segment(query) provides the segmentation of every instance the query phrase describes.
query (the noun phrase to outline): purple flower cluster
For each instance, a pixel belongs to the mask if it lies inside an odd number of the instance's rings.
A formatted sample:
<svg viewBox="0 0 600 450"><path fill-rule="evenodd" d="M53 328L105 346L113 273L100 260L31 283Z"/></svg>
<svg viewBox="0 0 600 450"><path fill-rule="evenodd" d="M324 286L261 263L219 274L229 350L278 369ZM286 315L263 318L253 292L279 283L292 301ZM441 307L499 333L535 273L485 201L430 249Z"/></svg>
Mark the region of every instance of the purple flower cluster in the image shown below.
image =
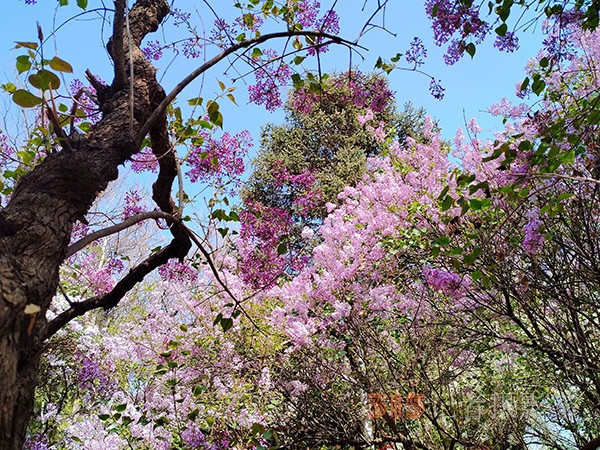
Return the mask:
<svg viewBox="0 0 600 450"><path fill-rule="evenodd" d="M83 390L93 394L105 397L111 395L114 390L114 384L96 361L83 354L79 354L81 366L77 374L77 385Z"/></svg>
<svg viewBox="0 0 600 450"><path fill-rule="evenodd" d="M256 84L248 86L249 97L249 101L258 105L264 105L267 110L273 111L282 105L280 87L289 84L291 78L292 72L289 66L282 61L278 60L278 56L274 50L268 50L263 53L267 60L260 58L255 58L254 62L260 67L254 72Z"/></svg>
<svg viewBox="0 0 600 450"><path fill-rule="evenodd" d="M69 86L70 93L74 98L78 95L77 104L77 108L84 112L84 118L76 115L75 119L75 123L79 123L85 120L88 120L95 124L99 119L99 114L97 105L90 96L95 96L97 91L91 86L86 86L78 79L74 79Z"/></svg>
<svg viewBox="0 0 600 450"><path fill-rule="evenodd" d="M512 32L508 32L503 36L497 36L493 46L502 51L510 53L518 50L519 46L519 41L517 36Z"/></svg>
<svg viewBox="0 0 600 450"><path fill-rule="evenodd" d="M279 275L283 273L286 263L282 255L278 254L277 249L283 235L288 233L292 224L290 212L285 209L266 206L260 203L245 199L245 207L240 214L241 223L240 232L240 238L237 243L241 258L241 268L243 281L256 288L268 287L273 285Z"/></svg>
<svg viewBox="0 0 600 450"><path fill-rule="evenodd" d="M144 209L140 203L142 202L142 196L135 190L131 190L126 193L125 199L125 203L122 215L123 219L127 219L144 211Z"/></svg>
<svg viewBox="0 0 600 450"><path fill-rule="evenodd" d="M320 8L320 2L315 0L299 0L296 4L297 10L295 13L295 21L303 27L303 29L308 29L314 26L316 22L318 13Z"/></svg>
<svg viewBox="0 0 600 450"><path fill-rule="evenodd" d="M198 271L191 266L186 262L180 262L172 258L168 263L159 267L158 272L160 276L164 281L178 283L178 284L185 283L192 283L198 278Z"/></svg>
<svg viewBox="0 0 600 450"><path fill-rule="evenodd" d="M527 254L532 255L532 256L538 253L542 248L545 241L545 237L540 231L542 224L541 220L538 218L537 214L530 214L530 219L527 224L523 227L524 240L523 238L523 246Z"/></svg>
<svg viewBox="0 0 600 450"><path fill-rule="evenodd" d="M173 16L174 20L173 25L177 26L188 23L189 19L191 18L191 14L182 10L177 8L173 8L171 11L171 15Z"/></svg>
<svg viewBox="0 0 600 450"><path fill-rule="evenodd" d="M158 161L152 152L151 148L145 147L133 157L131 159L131 167L134 172L139 173L146 171L156 172L158 168Z"/></svg>
<svg viewBox="0 0 600 450"><path fill-rule="evenodd" d="M426 281L431 288L436 291L439 291L447 295L455 296L460 288L462 283L462 279L459 275L440 269L434 269L427 266L423 271L424 276Z"/></svg>
<svg viewBox="0 0 600 450"><path fill-rule="evenodd" d="M163 55L162 51L163 49L159 41L152 41L148 42L147 46L142 49L144 54L148 60L159 60Z"/></svg>
<svg viewBox="0 0 600 450"><path fill-rule="evenodd" d="M193 59L197 58L201 56L203 47L201 43L199 38L195 37L186 39L183 43L183 52L184 56L189 59Z"/></svg>
<svg viewBox="0 0 600 450"><path fill-rule="evenodd" d="M319 102L320 97L332 96L332 102L341 106L351 105L362 108L370 109L375 113L381 112L389 106L394 94L389 88L385 80L379 77L373 78L366 77L362 72L356 71L351 72L340 74L334 81L335 90L328 89L327 85L323 86L323 91L320 95L305 88L296 89L293 93L292 101L295 109L303 114L310 114L315 104Z"/></svg>
<svg viewBox="0 0 600 450"><path fill-rule="evenodd" d="M50 445L48 439L46 435L41 433L39 433L32 436L28 436L25 442L23 449L26 450L50 450ZM35 0L29 0L32 1L35 3Z"/></svg>
<svg viewBox="0 0 600 450"><path fill-rule="evenodd" d="M338 34L340 30L339 23L339 17L336 11L329 9L322 18L317 21L316 28L321 32L333 35ZM308 50L308 54L313 56L319 53L325 53L328 49L328 45L322 45L323 40L322 36L314 39L314 43Z"/></svg>
<svg viewBox="0 0 600 450"><path fill-rule="evenodd" d="M321 191L315 186L316 180L313 172L307 169L297 174L293 174L288 171L286 167L281 164L275 163L271 170L276 181L276 187L281 188L285 185L292 198L291 199L292 206L294 207L294 212L303 217L307 216L321 201Z"/></svg>
<svg viewBox="0 0 600 450"><path fill-rule="evenodd" d="M471 38L477 43L481 43L490 31L490 25L480 18L479 11L479 7L474 2L471 6L467 6L465 2L459 2L451 0L427 0L425 4L427 14L432 18L432 25L436 45L440 46L450 41L446 55L444 56L446 63L450 65L456 63L464 53L466 49L466 39ZM458 34L458 38L452 39L455 34Z"/></svg>
<svg viewBox="0 0 600 450"><path fill-rule="evenodd" d="M427 56L427 50L424 45L422 40L418 37L414 37L413 41L411 42L410 47L406 52L405 57L407 62L414 65L414 69L424 64L424 61Z"/></svg>
<svg viewBox="0 0 600 450"><path fill-rule="evenodd" d="M205 182L213 180L223 185L227 179L234 185L238 184L245 168L243 159L252 145L252 140L249 131L245 130L232 136L227 131L218 139L205 132L203 136L204 140L202 147L195 147L191 150L186 162L191 168L186 173L192 182Z"/></svg>
<svg viewBox="0 0 600 450"><path fill-rule="evenodd" d="M432 96L436 99L438 100L442 100L444 98L444 94L445 88L441 87L440 80L435 80L433 77L430 82L429 91Z"/></svg>

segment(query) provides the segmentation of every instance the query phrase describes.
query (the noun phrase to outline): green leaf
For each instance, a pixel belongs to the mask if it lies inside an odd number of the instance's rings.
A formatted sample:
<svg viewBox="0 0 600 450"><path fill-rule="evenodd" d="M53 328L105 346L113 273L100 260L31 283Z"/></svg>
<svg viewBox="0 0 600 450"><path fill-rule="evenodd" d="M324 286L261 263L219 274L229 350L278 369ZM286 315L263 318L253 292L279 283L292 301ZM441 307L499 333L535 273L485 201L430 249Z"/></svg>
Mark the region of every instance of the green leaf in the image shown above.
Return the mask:
<svg viewBox="0 0 600 450"><path fill-rule="evenodd" d="M64 6L68 5L68 1L70 0L59 0L59 6Z"/></svg>
<svg viewBox="0 0 600 450"><path fill-rule="evenodd" d="M252 52L251 55L252 58L258 58L262 56L263 54L263 53L260 48L256 47L255 47Z"/></svg>
<svg viewBox="0 0 600 450"><path fill-rule="evenodd" d="M120 404L115 407L115 411L118 412L123 412L127 408L127 404Z"/></svg>
<svg viewBox="0 0 600 450"><path fill-rule="evenodd" d="M10 93L14 93L17 89L16 85L10 82L5 84L0 85L1 88L6 92Z"/></svg>
<svg viewBox="0 0 600 450"><path fill-rule="evenodd" d="M476 47L474 43L470 43L466 45L465 50L469 55L473 58L476 52Z"/></svg>
<svg viewBox="0 0 600 450"><path fill-rule="evenodd" d="M32 64L30 59L28 55L22 55L16 58L16 67L19 74L25 72L31 68Z"/></svg>
<svg viewBox="0 0 600 450"><path fill-rule="evenodd" d="M188 104L191 106L201 106L203 102L203 98L199 97L196 97L188 100Z"/></svg>
<svg viewBox="0 0 600 450"><path fill-rule="evenodd" d="M42 99L36 96L30 92L22 89L14 91L12 98L15 103L20 106L24 108L28 108L36 106L42 103Z"/></svg>
<svg viewBox="0 0 600 450"><path fill-rule="evenodd" d="M67 62L56 56L49 61L49 63L50 67L58 72L73 73L73 69L70 63Z"/></svg>
<svg viewBox="0 0 600 450"><path fill-rule="evenodd" d="M508 30L508 27L506 23L503 23L495 29L496 34L499 36L505 36Z"/></svg>
<svg viewBox="0 0 600 450"><path fill-rule="evenodd" d="M223 127L223 118L222 114L218 111L216 111L209 115L210 122L221 128Z"/></svg>
<svg viewBox="0 0 600 450"><path fill-rule="evenodd" d="M542 93L546 86L545 82L540 78L540 79L535 80L532 85L532 90L535 94L539 96Z"/></svg>
<svg viewBox="0 0 600 450"><path fill-rule="evenodd" d="M561 163L566 164L573 164L575 159L575 154L574 150L571 150L565 154L561 157Z"/></svg>
<svg viewBox="0 0 600 450"><path fill-rule="evenodd" d="M395 56L390 59L391 61L391 62L395 63L399 62L403 55L402 53L397 53Z"/></svg>
<svg viewBox="0 0 600 450"><path fill-rule="evenodd" d="M544 68L548 67L549 63L549 61L547 57L544 57L540 59L539 63L540 67Z"/></svg>
<svg viewBox="0 0 600 450"><path fill-rule="evenodd" d="M35 87L42 90L50 90L48 89L57 90L60 86L60 80L57 75L52 72L45 69L41 69L35 74L30 75L28 79L30 84Z"/></svg>
<svg viewBox="0 0 600 450"><path fill-rule="evenodd" d="M450 196L448 194L442 201L441 206L441 210L442 212L447 210L451 208L455 200Z"/></svg>
<svg viewBox="0 0 600 450"><path fill-rule="evenodd" d="M284 243L280 243L277 248L277 253L278 255L282 255L286 253L287 251L287 245Z"/></svg>
<svg viewBox="0 0 600 450"><path fill-rule="evenodd" d="M88 0L77 0L77 4L80 8L85 10L86 9L88 4Z"/></svg>
<svg viewBox="0 0 600 450"><path fill-rule="evenodd" d="M479 247L475 247L471 253L465 256L464 260L465 264L469 265L471 264L480 256L481 252L481 248Z"/></svg>
<svg viewBox="0 0 600 450"><path fill-rule="evenodd" d="M224 332L225 332L232 328L233 326L233 319L231 318L222 318L220 322L222 328Z"/></svg>
<svg viewBox="0 0 600 450"><path fill-rule="evenodd" d="M522 83L520 87L520 91L525 91L527 88L530 82L529 77L525 77L525 78Z"/></svg>

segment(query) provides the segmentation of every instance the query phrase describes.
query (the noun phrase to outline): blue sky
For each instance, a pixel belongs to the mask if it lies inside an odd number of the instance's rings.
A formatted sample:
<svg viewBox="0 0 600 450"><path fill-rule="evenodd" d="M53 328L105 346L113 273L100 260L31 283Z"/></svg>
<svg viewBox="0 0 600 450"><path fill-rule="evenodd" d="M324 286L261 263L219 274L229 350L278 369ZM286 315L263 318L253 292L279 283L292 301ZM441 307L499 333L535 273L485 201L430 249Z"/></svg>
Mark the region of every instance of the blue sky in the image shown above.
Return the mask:
<svg viewBox="0 0 600 450"><path fill-rule="evenodd" d="M386 26L395 36L380 30L372 30L361 43L370 50L363 53L365 62L355 55L352 62L364 70L371 70L378 56L390 57L407 49L413 37L420 36L428 47L428 57L424 70L442 81L446 95L443 101L433 100L428 91L429 81L427 77L411 72L393 72L390 81L399 105L411 100L416 106L424 106L430 114L439 120L445 138L450 139L466 119L476 117L488 135L502 126L500 119L491 117L483 111L491 104L497 102L503 97L514 99L514 88L517 81L523 79L523 67L539 48L540 32L521 35L521 49L513 54L500 53L493 48L491 41L479 46L475 58L466 57L453 66L445 66L442 56L445 49L433 46L431 26L421 1L391 0L386 15ZM0 81L5 82L15 79L14 60L20 53L12 49L16 40L36 41L36 21L40 22L47 37L51 30L76 13L81 12L74 4L55 10L56 0L38 0L38 4L33 6L26 5L23 0L6 0L0 18ZM60 57L69 61L74 67L76 77L82 78L86 68L106 79L110 79L111 67L101 39L107 39L110 30L107 25L103 32L99 15L91 13L67 23L46 46L46 55L52 56L56 49ZM234 132L248 128L257 141L260 126L269 121L281 122L284 118L280 112L270 113L263 108L247 104L247 96L243 82L237 82L239 88L235 92L239 107L223 100L222 107L225 118L225 129ZM359 10L364 0L340 0L338 4L342 21L342 35L353 40L366 15ZM163 83L167 91L201 61L190 61L181 56L173 61L164 74ZM217 89L216 78L227 81L223 73L227 65L222 63L207 74L202 85L202 97L209 98ZM323 68L343 70L348 67L348 52L339 50L326 53L323 63ZM204 6L200 0L175 0L175 6L191 11ZM197 82L180 97L185 99L197 96L201 86ZM211 29L213 17L206 17L200 9L201 20L198 25ZM232 1L220 0L214 2L222 11L231 10ZM102 0L89 0L88 10L101 6ZM168 54L159 64L164 68L171 60ZM163 40L170 37L160 32L153 39ZM321 0L324 7L332 2Z"/></svg>

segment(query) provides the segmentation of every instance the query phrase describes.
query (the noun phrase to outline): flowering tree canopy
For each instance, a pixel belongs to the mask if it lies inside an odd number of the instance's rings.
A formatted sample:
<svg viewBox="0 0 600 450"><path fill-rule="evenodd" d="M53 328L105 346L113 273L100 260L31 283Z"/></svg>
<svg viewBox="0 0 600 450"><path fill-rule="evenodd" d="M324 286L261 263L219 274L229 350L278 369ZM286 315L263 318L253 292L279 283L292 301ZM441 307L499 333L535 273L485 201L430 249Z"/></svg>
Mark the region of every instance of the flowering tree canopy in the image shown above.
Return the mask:
<svg viewBox="0 0 600 450"><path fill-rule="evenodd" d="M58 56L48 59L42 27L36 40L17 42L17 71L27 79L2 86L17 105L34 112L22 146L1 136L3 173L0 218L0 444L6 449L95 448L223 449L396 447L430 449L479 448L600 448L598 208L599 41L597 1L498 1L483 5L466 0L425 2L438 44L449 43L447 63L474 52L478 43L493 31L499 50L514 50L521 19L511 22L518 11L544 17L545 45L517 86L519 97L540 97L537 108L501 101L489 110L504 117L505 128L487 141L474 119L448 144L432 119L420 116L414 125L396 116L392 93L383 75L366 75L356 70L334 75L300 72L306 58L324 59L331 44L356 48L358 41L339 38L339 11L312 0L234 2L230 22L218 16L219 4L204 1L201 18L217 16L210 33L199 33L191 14L160 0L115 1L107 50L114 66L112 82L105 83L89 70L65 90L65 80L74 68ZM245 64L254 75L248 98L270 110L283 105L284 86L294 85L287 104L290 127L268 126L256 170L241 193L243 204L235 208L229 199L240 190L251 140L247 131L224 131L220 98L237 101L224 81L215 99L187 98L191 114L175 100L188 85L227 58L232 65ZM191 60L204 59L167 94L157 79L155 66L167 51L180 52ZM147 37L169 18L186 37L165 47ZM364 30L381 27L387 1L366 2ZM404 56L408 70L419 71L427 50L417 37ZM400 56L374 64L386 74L398 66ZM140 177L117 185L120 165ZM440 98L444 89L432 77L431 94ZM87 9L87 0L76 0L77 8Z"/></svg>

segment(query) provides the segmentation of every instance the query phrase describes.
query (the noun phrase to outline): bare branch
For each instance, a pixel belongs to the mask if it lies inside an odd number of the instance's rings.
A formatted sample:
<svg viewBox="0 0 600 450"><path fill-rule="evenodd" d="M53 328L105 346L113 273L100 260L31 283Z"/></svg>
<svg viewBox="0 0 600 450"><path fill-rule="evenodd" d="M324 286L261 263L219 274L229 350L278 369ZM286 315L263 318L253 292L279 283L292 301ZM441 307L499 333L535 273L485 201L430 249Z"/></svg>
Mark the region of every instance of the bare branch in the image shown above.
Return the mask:
<svg viewBox="0 0 600 450"><path fill-rule="evenodd" d="M85 236L78 241L68 247L66 255L67 258L71 256L91 243L103 237L109 236L132 226L144 220L151 219L164 219L171 223L178 223L180 219L177 218L172 215L162 211L149 211L132 216L120 223L97 231Z"/></svg>

